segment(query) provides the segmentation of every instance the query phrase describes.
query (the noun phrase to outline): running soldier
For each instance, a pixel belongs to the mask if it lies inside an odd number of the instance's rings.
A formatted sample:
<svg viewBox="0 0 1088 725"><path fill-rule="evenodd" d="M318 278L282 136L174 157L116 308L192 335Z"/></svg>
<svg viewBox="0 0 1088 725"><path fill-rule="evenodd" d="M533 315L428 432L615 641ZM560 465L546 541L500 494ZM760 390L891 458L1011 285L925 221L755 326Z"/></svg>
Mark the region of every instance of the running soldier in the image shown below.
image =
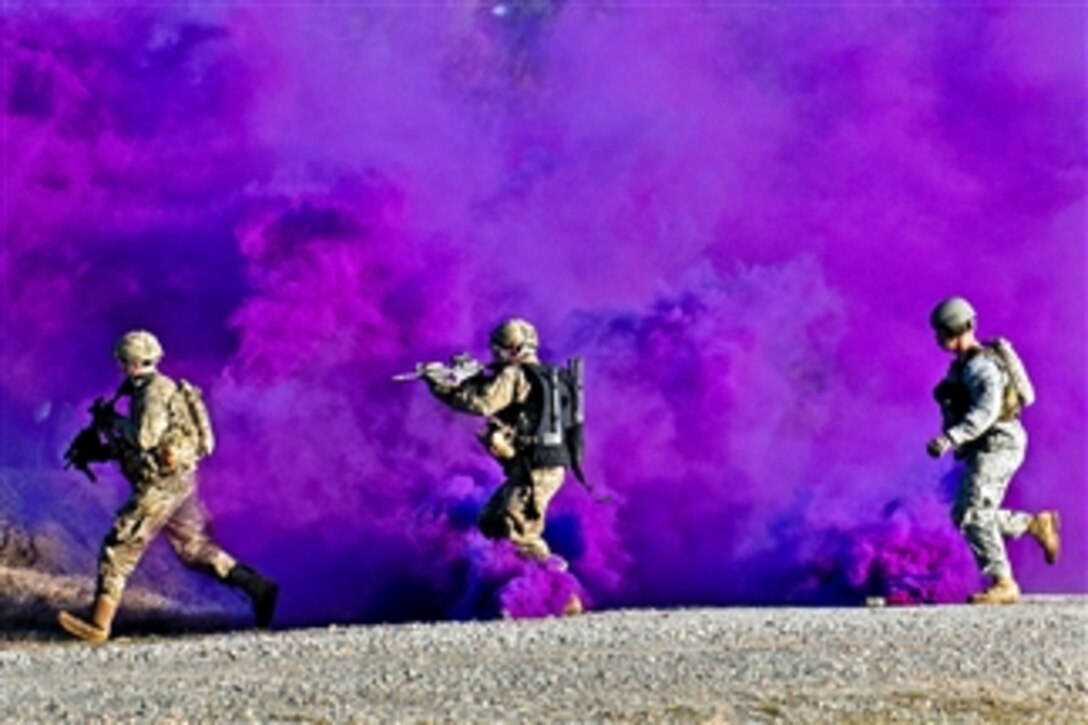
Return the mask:
<svg viewBox="0 0 1088 725"><path fill-rule="evenodd" d="M81 450L82 471L88 460L118 460L123 474L132 486L132 495L122 507L101 546L95 595L89 622L62 610L58 617L59 624L74 637L96 644L107 641L126 583L155 536L164 530L168 541L185 565L212 575L230 585L241 589L251 600L258 628L270 625L278 594L278 585L225 553L209 536L207 513L197 494L196 470L199 459L211 452L215 442L199 391L184 381L177 382L156 370L164 352L157 338L145 330L126 333L115 346L115 356L126 376L114 399L129 397L128 415L110 414L105 422L104 441L97 450Z"/></svg>
<svg viewBox="0 0 1088 725"><path fill-rule="evenodd" d="M943 431L928 442L926 451L936 459L950 451L967 466L958 488L952 513L955 524L962 531L982 573L993 579L987 588L970 596L969 602L977 604L1012 604L1020 600L1020 589L1014 578L1003 538L1018 538L1027 532L1041 545L1047 563L1054 564L1060 552L1060 521L1057 511L1045 511L1035 515L1001 507L1012 477L1025 459L1027 434L1019 419L1022 408L1034 402L1034 389L1020 360L1008 341L1000 338L981 344L976 337L976 312L964 298L950 297L934 307L930 320L940 347L955 356L946 376L936 387L933 394L941 409Z"/></svg>
<svg viewBox="0 0 1088 725"><path fill-rule="evenodd" d="M548 506L564 482L566 468L573 468L580 477L581 424L580 413L581 384L580 359L574 358L570 369L542 364L538 357L539 339L534 325L516 317L500 324L489 337L493 363L469 379L453 384L438 376L423 376L434 395L455 410L486 417L487 423L479 436L486 449L502 466L506 480L483 507L478 523L480 531L489 538L510 540L523 558L542 561L550 559L565 570L566 562L552 553L543 536Z"/></svg>

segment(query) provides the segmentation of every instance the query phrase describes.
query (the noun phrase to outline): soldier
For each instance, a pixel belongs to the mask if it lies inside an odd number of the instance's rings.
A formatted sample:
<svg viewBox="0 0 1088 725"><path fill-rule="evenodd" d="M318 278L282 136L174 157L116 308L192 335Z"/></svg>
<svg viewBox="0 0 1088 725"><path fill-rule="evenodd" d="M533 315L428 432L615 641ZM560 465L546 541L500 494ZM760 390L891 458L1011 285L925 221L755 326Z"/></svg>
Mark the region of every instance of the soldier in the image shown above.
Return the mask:
<svg viewBox="0 0 1088 725"><path fill-rule="evenodd" d="M551 558L564 570L567 563L552 554L543 536L548 505L563 483L566 469L578 463L572 459L570 435L574 435L570 408L575 394L567 371L542 364L538 358L539 339L535 327L525 320L515 318L504 321L490 335L490 344L494 360L485 372L454 386L436 377L424 377L435 396L454 409L486 417L488 423L479 436L491 455L502 465L506 480L484 506L478 522L479 529L487 538L511 540L523 558L543 561ZM556 422L551 431L559 436L547 436L548 420Z"/></svg>
<svg viewBox="0 0 1088 725"><path fill-rule="evenodd" d="M977 604L1006 604L1018 602L1021 595L1006 553L1004 538L1018 538L1027 532L1041 545L1047 563L1054 564L1060 552L1060 521L1057 511L1044 511L1035 515L1000 507L1012 477L1025 458L1027 435L1019 419L1021 408L1034 402L1034 391L1021 362L1009 342L1001 338L982 344L976 337L976 312L964 298L952 297L941 301L933 310L930 320L940 347L955 356L946 376L935 388L934 395L941 408L944 430L927 443L927 452L936 459L951 450L967 465L952 510L953 520L964 535L981 571L993 579L989 587L970 596L969 602Z"/></svg>
<svg viewBox="0 0 1088 725"><path fill-rule="evenodd" d="M89 622L62 610L57 618L64 629L81 640L98 643L106 641L126 583L154 537L163 529L172 548L187 566L207 572L230 585L241 589L251 600L258 628L269 626L278 595L278 585L222 551L209 536L207 514L198 496L195 472L199 455L208 453L213 444L202 401L193 400L194 389L186 383L178 383L156 370L164 351L155 336L143 329L125 334L115 346L115 356L127 377L115 397L130 397L127 416L115 415L106 434L109 442L98 455L99 460L118 460L123 474L132 485L132 495L122 507L101 546L95 595Z"/></svg>

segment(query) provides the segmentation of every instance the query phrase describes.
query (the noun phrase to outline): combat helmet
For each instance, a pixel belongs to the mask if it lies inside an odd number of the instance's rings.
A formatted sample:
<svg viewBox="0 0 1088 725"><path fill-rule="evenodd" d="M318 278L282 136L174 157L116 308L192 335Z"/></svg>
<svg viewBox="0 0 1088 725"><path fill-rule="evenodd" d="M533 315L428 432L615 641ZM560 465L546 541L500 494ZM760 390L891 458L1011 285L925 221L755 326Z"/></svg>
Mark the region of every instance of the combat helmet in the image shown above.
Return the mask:
<svg viewBox="0 0 1088 725"><path fill-rule="evenodd" d="M930 316L930 324L937 332L951 336L957 336L975 327L976 311L966 299L956 296L943 299L933 310Z"/></svg>
<svg viewBox="0 0 1088 725"><path fill-rule="evenodd" d="M164 354L161 344L155 335L145 330L133 330L122 336L115 346L114 351L115 358L122 364L140 363L147 366L155 366L160 362Z"/></svg>
<svg viewBox="0 0 1088 725"><path fill-rule="evenodd" d="M535 359L539 344L539 338L536 328L527 320L520 318L510 318L499 324L492 332L490 336L490 347L497 357L506 360L530 360Z"/></svg>

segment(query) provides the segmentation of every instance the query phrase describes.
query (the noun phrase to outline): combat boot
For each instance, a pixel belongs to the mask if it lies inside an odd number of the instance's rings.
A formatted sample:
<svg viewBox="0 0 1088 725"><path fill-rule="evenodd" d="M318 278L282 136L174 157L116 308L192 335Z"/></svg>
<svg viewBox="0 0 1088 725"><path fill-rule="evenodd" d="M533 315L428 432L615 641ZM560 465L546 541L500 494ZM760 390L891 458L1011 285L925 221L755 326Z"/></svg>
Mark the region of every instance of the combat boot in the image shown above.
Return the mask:
<svg viewBox="0 0 1088 725"><path fill-rule="evenodd" d="M66 611L61 611L58 615L58 622L62 628L75 637L84 641L97 644L105 643L109 638L113 619L116 613L119 603L110 597L101 595L96 598L92 609L91 622L85 621Z"/></svg>
<svg viewBox="0 0 1088 725"><path fill-rule="evenodd" d="M251 602L254 613L256 627L263 629L269 626L277 603L279 587L273 580L267 579L251 568L243 564L237 564L231 570L226 578L227 583L240 589L247 595Z"/></svg>
<svg viewBox="0 0 1088 725"><path fill-rule="evenodd" d="M1019 602L1021 593L1018 584L1009 576L998 576L988 589L970 596L969 603L974 604L1014 604Z"/></svg>
<svg viewBox="0 0 1088 725"><path fill-rule="evenodd" d="M1057 511L1044 511L1032 517L1027 530L1030 535L1038 542L1042 549L1047 563L1053 565L1057 560L1061 550L1060 527L1060 518Z"/></svg>

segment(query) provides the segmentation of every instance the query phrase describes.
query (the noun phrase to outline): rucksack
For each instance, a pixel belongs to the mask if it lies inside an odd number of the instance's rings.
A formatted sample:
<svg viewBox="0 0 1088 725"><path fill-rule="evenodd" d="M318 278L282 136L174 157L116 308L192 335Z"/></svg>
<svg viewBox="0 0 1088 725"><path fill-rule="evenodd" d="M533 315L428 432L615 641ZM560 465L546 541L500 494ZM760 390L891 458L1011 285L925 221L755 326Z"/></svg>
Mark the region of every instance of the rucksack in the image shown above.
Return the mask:
<svg viewBox="0 0 1088 725"><path fill-rule="evenodd" d="M530 433L535 452L534 457L544 464L559 463L569 465L578 480L584 483L582 468L585 454L584 421L584 360L580 357L571 357L565 366L539 364L526 366L540 386L539 414L534 421L534 429Z"/></svg>
<svg viewBox="0 0 1088 725"><path fill-rule="evenodd" d="M190 442L198 459L205 458L213 453L216 441L208 410L203 398L201 389L185 380L179 380L176 395L180 400L189 420L191 431L185 431L194 439Z"/></svg>
<svg viewBox="0 0 1088 725"><path fill-rule="evenodd" d="M982 344L983 351L1006 373L1008 381L1003 392L1003 397L1001 417L1006 420L1016 417L1022 409L1031 406L1035 401L1035 390L1022 361L1009 340L1001 337L997 337Z"/></svg>

